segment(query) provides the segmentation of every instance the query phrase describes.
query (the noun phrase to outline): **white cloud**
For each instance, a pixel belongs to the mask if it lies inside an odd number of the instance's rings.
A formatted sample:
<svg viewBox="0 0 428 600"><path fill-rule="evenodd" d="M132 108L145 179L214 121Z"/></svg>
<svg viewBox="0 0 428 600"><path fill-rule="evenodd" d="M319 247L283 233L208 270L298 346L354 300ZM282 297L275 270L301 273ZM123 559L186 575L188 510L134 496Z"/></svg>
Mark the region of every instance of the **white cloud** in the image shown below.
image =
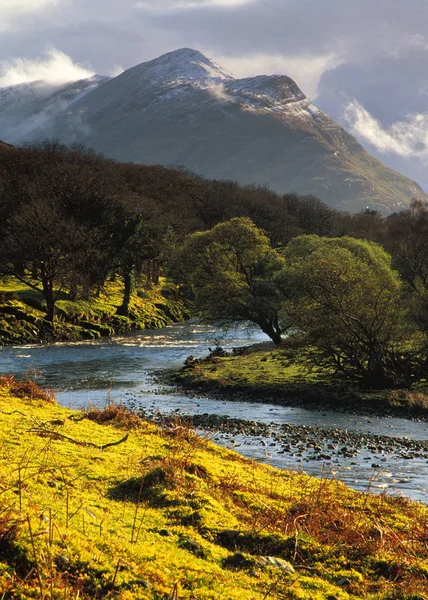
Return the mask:
<svg viewBox="0 0 428 600"><path fill-rule="evenodd" d="M286 75L294 79L305 94L309 99L313 100L317 97L318 84L322 75L326 70L338 65L341 61L338 57L332 54L313 56L289 56L278 54L260 54L244 56L215 56L216 61L225 66L239 77L245 77L254 76L262 74L275 74Z"/></svg>
<svg viewBox="0 0 428 600"><path fill-rule="evenodd" d="M345 107L344 117L356 136L375 147L381 154L393 154L407 158L411 157L428 160L428 113L411 114L403 121L398 121L386 128L376 119L357 101L352 101Z"/></svg>
<svg viewBox="0 0 428 600"><path fill-rule="evenodd" d="M141 8L156 10L174 9L181 8L194 8L212 6L216 6L225 8L245 5L257 1L255 0L141 0L134 6Z"/></svg>
<svg viewBox="0 0 428 600"><path fill-rule="evenodd" d="M24 16L32 13L36 13L45 9L50 8L58 4L60 0L0 0L0 31L8 31L12 28L19 27L19 21Z"/></svg>
<svg viewBox="0 0 428 600"><path fill-rule="evenodd" d="M207 91L218 100L222 102L232 102L233 98L229 95L225 89L224 84L220 83L219 84L215 84L211 85L207 88Z"/></svg>
<svg viewBox="0 0 428 600"><path fill-rule="evenodd" d="M34 59L17 58L7 62L7 61L0 62L0 87L8 86L40 80L53 84L61 84L90 77L94 74L93 70L87 67L74 63L71 58L61 51L51 47L44 58Z"/></svg>

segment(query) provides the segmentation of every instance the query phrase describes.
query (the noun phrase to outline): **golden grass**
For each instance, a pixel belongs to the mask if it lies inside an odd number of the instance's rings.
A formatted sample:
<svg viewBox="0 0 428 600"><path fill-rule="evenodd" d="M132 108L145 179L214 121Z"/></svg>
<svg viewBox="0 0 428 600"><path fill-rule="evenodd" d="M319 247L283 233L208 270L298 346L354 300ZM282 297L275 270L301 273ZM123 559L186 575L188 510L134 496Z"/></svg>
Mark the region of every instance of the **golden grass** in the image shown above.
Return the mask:
<svg viewBox="0 0 428 600"><path fill-rule="evenodd" d="M197 436L194 431L178 423L160 428L130 415L124 407L112 405L103 410L72 411L41 399L17 398L3 381L0 396L0 599L37 598L74 600L78 598L232 600L295 599L308 600L366 598L372 600L427 598L428 586L428 507L400 497L355 492L331 478L315 479L304 474L281 471L244 458ZM293 565L294 571L260 559L268 555ZM120 429L127 429L128 436L125 441ZM98 448L122 440L117 446Z"/></svg>

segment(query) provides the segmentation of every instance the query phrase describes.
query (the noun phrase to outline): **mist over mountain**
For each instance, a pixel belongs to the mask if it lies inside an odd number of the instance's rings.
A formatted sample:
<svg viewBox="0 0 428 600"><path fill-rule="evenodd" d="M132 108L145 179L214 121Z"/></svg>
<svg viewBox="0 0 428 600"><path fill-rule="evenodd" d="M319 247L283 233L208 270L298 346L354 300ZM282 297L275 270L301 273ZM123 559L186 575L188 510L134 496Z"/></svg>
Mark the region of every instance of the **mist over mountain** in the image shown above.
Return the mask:
<svg viewBox="0 0 428 600"><path fill-rule="evenodd" d="M86 79L73 82L58 84L36 81L4 87L0 87L0 136L12 143L16 142L35 128L43 125L47 126L47 122L55 116L65 110L71 104L85 95L102 83L109 80L108 76L95 75Z"/></svg>
<svg viewBox="0 0 428 600"><path fill-rule="evenodd" d="M292 192L316 195L329 205L354 212L368 207L390 212L404 208L412 197L428 198L416 183L387 167L367 153L357 140L309 101L291 78L281 75L261 76L238 79L197 51L184 48L131 68L114 78L93 78L50 91L31 83L31 93L24 85L8 89L9 104L3 97L0 88L0 111L3 117L5 104L9 111L8 124L0 120L0 138L9 141L36 141L52 136L66 143L83 143L111 158L147 164L180 165L207 177L234 180L242 183L267 185L279 193ZM22 102L23 110L14 113L12 104ZM10 100L12 93L18 100ZM12 128L15 135L7 135Z"/></svg>

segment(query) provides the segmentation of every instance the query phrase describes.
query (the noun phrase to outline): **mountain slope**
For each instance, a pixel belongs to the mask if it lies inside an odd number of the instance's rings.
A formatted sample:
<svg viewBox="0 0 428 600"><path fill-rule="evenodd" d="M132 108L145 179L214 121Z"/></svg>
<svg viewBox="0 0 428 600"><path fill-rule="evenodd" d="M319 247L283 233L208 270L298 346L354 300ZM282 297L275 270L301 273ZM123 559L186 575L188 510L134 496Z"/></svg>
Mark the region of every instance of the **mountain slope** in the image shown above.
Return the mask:
<svg viewBox="0 0 428 600"><path fill-rule="evenodd" d="M236 180L243 183L268 185L277 192L297 192L316 195L332 206L356 212L368 206L388 212L405 207L412 197L428 198L417 184L387 167L369 155L355 139L311 103L292 80L285 76L265 76L237 79L195 50L181 49L130 69L113 79L105 82L24 138L36 140L54 136L65 142L81 142L108 156L121 160L151 164L180 165L208 177Z"/></svg>
<svg viewBox="0 0 428 600"><path fill-rule="evenodd" d="M9 86L0 88L0 137L15 142L30 131L39 126L47 126L47 122L55 116L65 110L70 104L79 99L102 83L108 81L110 77L95 75L90 78L60 85L37 81Z"/></svg>
<svg viewBox="0 0 428 600"><path fill-rule="evenodd" d="M4 142L0 140L0 152L4 152L14 148L13 146Z"/></svg>

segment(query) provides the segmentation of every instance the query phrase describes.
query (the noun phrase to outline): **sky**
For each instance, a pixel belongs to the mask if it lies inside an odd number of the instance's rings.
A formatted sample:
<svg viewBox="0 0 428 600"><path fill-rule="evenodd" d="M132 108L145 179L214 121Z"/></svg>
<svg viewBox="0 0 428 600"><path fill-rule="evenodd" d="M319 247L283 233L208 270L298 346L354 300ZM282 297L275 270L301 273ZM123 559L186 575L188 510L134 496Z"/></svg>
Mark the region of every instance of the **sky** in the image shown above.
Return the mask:
<svg viewBox="0 0 428 600"><path fill-rule="evenodd" d="M0 87L40 79L55 83L80 79L95 73L115 75L130 67L181 47L191 47L199 50L239 77L261 74L284 74L292 77L313 102L357 137L370 152L389 165L428 187L428 0L0 0Z"/></svg>

